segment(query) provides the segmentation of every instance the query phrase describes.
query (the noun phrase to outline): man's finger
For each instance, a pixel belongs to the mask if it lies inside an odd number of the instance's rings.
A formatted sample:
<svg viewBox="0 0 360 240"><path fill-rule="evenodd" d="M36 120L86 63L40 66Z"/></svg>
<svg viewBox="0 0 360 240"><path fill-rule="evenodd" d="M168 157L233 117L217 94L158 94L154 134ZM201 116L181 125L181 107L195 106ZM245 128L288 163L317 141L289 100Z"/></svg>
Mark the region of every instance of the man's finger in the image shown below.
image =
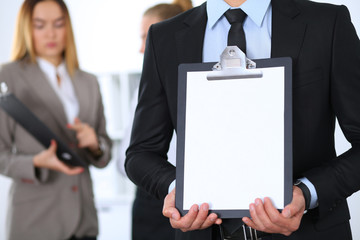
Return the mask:
<svg viewBox="0 0 360 240"><path fill-rule="evenodd" d="M299 212L303 213L305 209L305 200L301 190L297 187L294 187L293 192L293 199L291 203L285 207L283 211L282 212L282 216L284 216L286 218L290 218L296 215L298 215Z"/></svg>
<svg viewBox="0 0 360 240"><path fill-rule="evenodd" d="M263 230L265 229L265 224L270 221L264 209L263 203L261 199L259 199L259 198L255 200L255 204L250 204L250 214L254 223L255 223L257 227L256 229Z"/></svg>
<svg viewBox="0 0 360 240"><path fill-rule="evenodd" d="M175 189L174 189L165 197L164 202L163 211L163 215L166 217L171 218L173 213L174 213L175 205Z"/></svg>
<svg viewBox="0 0 360 240"><path fill-rule="evenodd" d="M205 229L213 225L214 224L218 224L218 225L222 223L222 220L219 218L218 217L215 213L211 213L206 219L204 223L202 225L200 229Z"/></svg>
<svg viewBox="0 0 360 240"><path fill-rule="evenodd" d="M191 227L193 224L198 214L199 210L199 209L198 205L194 204L190 209L186 215L182 217L178 220L171 218L170 222L171 222L172 227L175 228L179 229L185 232L191 230L192 230Z"/></svg>
<svg viewBox="0 0 360 240"><path fill-rule="evenodd" d="M200 229L202 225L203 225L206 220L208 216L209 206L207 203L205 203L201 205L198 213L195 220L194 221L191 227L191 229Z"/></svg>
<svg viewBox="0 0 360 240"><path fill-rule="evenodd" d="M276 224L283 224L285 219L283 217L279 212L274 206L271 201L270 198L266 197L264 199L264 207L267 214L272 222Z"/></svg>
<svg viewBox="0 0 360 240"><path fill-rule="evenodd" d="M287 230L290 224L289 219L285 218L274 206L271 201L270 198L266 197L264 199L264 207L269 217L271 222L274 224L271 230L273 232L277 232L281 233Z"/></svg>
<svg viewBox="0 0 360 240"><path fill-rule="evenodd" d="M250 207L254 210L250 210L251 214L252 218L253 217L253 223L255 224L254 228L258 230L271 233L280 232L281 232L281 227L277 226L271 219L268 212L267 211L266 207L269 208L274 208L270 200L268 198L266 201L266 205L265 207L265 203L263 203L261 199L256 199L255 202L255 206ZM278 212L278 216L280 215ZM254 217L252 216L256 216L257 217Z"/></svg>

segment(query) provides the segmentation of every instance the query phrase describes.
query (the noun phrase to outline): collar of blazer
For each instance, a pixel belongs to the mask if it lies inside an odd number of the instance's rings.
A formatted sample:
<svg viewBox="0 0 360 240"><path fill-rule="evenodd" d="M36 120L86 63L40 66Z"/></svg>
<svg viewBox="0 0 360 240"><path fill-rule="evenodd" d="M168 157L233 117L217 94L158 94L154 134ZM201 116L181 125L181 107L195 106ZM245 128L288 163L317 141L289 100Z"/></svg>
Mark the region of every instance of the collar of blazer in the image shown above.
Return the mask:
<svg viewBox="0 0 360 240"><path fill-rule="evenodd" d="M198 63L202 62L203 43L206 26L207 19L206 6L206 2L201 5L191 10L190 14L185 18L183 22L185 27L176 33L176 43L179 63Z"/></svg>
<svg viewBox="0 0 360 240"><path fill-rule="evenodd" d="M301 13L293 0L272 0L272 36L271 57L291 57L295 62L298 57L304 39L306 24L298 17ZM203 43L207 19L206 2L198 7L193 9L191 13L183 20L185 27L176 33L176 44L178 51L179 63L185 63L202 62Z"/></svg>
<svg viewBox="0 0 360 240"><path fill-rule="evenodd" d="M74 133L66 128L67 120L65 112L61 101L47 80L44 74L41 70L38 65L33 63L24 62L22 70L23 80L24 84L28 85L32 92L33 92L32 97L39 98L40 102L44 105L44 111L46 111L53 116L54 122L58 124L63 133L70 141L74 141ZM73 83L75 92L79 102L79 109L82 109L84 104L86 105L86 97L84 100L84 91L81 90L81 87L79 82L78 71L76 71L75 75L71 79ZM31 79L28 78L31 77Z"/></svg>
<svg viewBox="0 0 360 240"><path fill-rule="evenodd" d="M298 9L294 0L272 0L272 34L271 53L271 57L291 57L295 63L296 62L301 49L304 38L306 28L306 24L300 16L302 12Z"/></svg>

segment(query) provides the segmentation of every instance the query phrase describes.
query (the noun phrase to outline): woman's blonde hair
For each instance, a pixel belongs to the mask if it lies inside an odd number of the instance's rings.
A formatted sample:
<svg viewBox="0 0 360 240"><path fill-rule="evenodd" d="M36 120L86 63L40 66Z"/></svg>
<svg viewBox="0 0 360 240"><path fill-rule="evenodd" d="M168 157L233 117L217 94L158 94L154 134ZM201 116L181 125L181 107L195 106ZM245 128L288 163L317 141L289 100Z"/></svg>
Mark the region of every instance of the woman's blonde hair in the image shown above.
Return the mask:
<svg viewBox="0 0 360 240"><path fill-rule="evenodd" d="M67 8L63 0L25 0L21 7L17 17L17 21L16 25L15 32L12 49L11 59L12 61L21 60L27 58L34 63L36 62L36 55L33 42L32 35L32 17L34 9L36 4L43 1L53 1L57 3L61 8L65 18L66 38L65 51L64 49L63 56L64 60L69 73L72 76L79 66L73 32L69 13Z"/></svg>
<svg viewBox="0 0 360 240"><path fill-rule="evenodd" d="M158 17L161 21L175 16L179 14L192 8L193 7L192 2L191 0L175 0L170 4L165 3L163 4L158 4L150 8L145 11L144 16L153 16Z"/></svg>
<svg viewBox="0 0 360 240"><path fill-rule="evenodd" d="M182 7L183 11L186 11L194 7L193 6L193 5L191 0L174 0L172 4L176 4Z"/></svg>

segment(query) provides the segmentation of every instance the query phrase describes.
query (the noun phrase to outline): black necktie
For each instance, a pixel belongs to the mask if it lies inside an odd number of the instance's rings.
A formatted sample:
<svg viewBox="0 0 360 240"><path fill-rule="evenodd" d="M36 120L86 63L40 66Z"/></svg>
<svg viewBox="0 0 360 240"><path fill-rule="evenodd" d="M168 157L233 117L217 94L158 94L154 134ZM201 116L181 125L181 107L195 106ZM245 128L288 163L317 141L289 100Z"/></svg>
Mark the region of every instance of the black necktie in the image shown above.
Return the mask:
<svg viewBox="0 0 360 240"><path fill-rule="evenodd" d="M228 34L228 46L238 46L246 55L246 43L245 34L243 28L243 23L247 15L240 9L230 9L224 14L228 21L231 25L231 27Z"/></svg>

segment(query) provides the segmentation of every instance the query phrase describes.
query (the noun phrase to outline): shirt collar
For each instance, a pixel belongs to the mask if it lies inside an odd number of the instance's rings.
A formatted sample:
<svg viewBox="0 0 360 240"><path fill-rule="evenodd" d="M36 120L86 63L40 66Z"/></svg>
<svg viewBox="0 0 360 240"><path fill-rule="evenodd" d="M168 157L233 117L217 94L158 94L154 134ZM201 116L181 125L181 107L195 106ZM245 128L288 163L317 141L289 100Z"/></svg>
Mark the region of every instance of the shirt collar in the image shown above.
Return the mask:
<svg viewBox="0 0 360 240"><path fill-rule="evenodd" d="M55 66L51 63L39 57L37 57L37 62L41 70L51 79L53 79L56 75L58 72L61 76L62 75L65 73L66 73L66 69L64 61L57 67Z"/></svg>
<svg viewBox="0 0 360 240"><path fill-rule="evenodd" d="M246 0L240 7L248 16L250 18L260 27L261 27L264 18L271 1L272 0ZM229 8L232 8L223 0L208 0L207 3L207 7L208 23L211 28L215 26L215 25L218 21Z"/></svg>

